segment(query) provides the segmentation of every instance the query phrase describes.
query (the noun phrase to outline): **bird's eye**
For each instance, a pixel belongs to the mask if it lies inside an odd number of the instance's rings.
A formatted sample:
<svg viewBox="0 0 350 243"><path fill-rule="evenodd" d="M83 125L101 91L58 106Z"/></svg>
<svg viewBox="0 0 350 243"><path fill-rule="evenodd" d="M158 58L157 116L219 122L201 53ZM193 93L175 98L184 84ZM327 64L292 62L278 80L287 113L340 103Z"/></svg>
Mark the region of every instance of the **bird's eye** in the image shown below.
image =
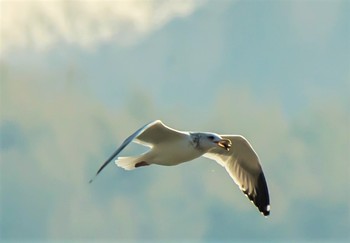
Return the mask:
<svg viewBox="0 0 350 243"><path fill-rule="evenodd" d="M214 136L212 135L211 135L207 137L211 140L214 140Z"/></svg>

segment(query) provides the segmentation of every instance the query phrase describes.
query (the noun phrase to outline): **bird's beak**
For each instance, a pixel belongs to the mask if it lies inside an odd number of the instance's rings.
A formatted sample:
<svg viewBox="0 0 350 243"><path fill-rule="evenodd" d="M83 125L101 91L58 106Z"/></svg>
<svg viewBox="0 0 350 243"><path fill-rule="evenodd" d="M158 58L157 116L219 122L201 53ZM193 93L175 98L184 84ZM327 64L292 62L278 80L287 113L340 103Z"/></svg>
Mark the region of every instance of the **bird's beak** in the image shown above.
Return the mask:
<svg viewBox="0 0 350 243"><path fill-rule="evenodd" d="M218 143L217 141L218 146L223 148L228 151L230 150L232 143L229 139L224 139L220 140Z"/></svg>

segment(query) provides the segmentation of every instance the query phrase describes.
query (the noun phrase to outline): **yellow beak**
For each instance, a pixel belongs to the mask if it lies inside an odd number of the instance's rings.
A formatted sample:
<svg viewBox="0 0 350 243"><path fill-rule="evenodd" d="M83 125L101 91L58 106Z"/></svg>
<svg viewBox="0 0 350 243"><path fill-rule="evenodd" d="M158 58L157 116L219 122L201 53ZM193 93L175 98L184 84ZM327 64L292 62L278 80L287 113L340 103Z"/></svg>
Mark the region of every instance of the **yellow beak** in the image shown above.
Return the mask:
<svg viewBox="0 0 350 243"><path fill-rule="evenodd" d="M229 151L232 145L232 142L228 139L223 139L221 140L217 143L219 147L221 147L228 151Z"/></svg>

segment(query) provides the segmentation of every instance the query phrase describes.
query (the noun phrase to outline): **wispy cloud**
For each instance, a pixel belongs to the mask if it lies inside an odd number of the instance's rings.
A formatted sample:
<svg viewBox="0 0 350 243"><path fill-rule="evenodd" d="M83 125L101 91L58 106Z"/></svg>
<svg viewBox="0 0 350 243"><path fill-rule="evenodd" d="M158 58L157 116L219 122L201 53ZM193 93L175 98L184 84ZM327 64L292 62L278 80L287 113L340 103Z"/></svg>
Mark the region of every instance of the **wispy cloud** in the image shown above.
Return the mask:
<svg viewBox="0 0 350 243"><path fill-rule="evenodd" d="M45 0L29 1L6 1L1 1L1 48L3 52L15 48L24 48L28 47L43 50L53 47L55 44L60 43L72 44L87 48L91 48L100 43L111 41L121 44L130 44L135 42L149 33L161 27L171 20L177 17L185 17L191 14L198 7L205 1L199 0L174 1L168 0L153 0L141 1L137 0L121 1L66 1L62 0L50 1Z"/></svg>
<svg viewBox="0 0 350 243"><path fill-rule="evenodd" d="M27 54L23 63L3 61L0 65L1 105L0 137L1 167L1 240L54 240L192 239L203 240L296 240L305 239L318 240L322 237L341 239L349 238L349 202L347 190L348 177L349 145L348 125L350 121L348 99L337 85L341 79L336 75L350 77L341 67L348 59L309 59L318 66L315 70L306 63L306 68L291 72L307 55L301 53L282 70L275 68L267 75L271 82L254 68L267 67L262 63L254 63L254 55L244 61L246 50L255 45L260 46L260 32L253 29L247 37L247 45L237 45L237 41L227 33L234 29L233 35L247 35L242 30L253 28L248 24L254 16L243 17L251 8L240 8L242 26L228 29L225 23L232 21L232 11L210 15L202 14L213 6L208 6L195 19L181 24L181 30L170 34L164 30L165 37L148 45L125 49L121 58L111 51L113 58L106 59L105 51L96 56L88 55L93 62L86 64L86 56L68 56L58 63L56 54L67 49L63 46L48 55L43 52L35 53L47 57L35 64L35 56ZM104 158L109 155L122 140L143 123L158 118L174 127L185 130L206 130L221 133L235 133L244 135L252 142L261 159L271 194L272 215L267 219L261 217L234 184L225 171L214 162L203 159L170 168L157 166L126 172L111 164L93 184L87 184ZM17 13L35 18L55 19L56 27L48 30L38 24L50 41L40 44L32 41L31 24L23 35L24 45L7 41L6 50L22 47L51 48L60 42L91 48L105 41L112 40L122 44L129 44L163 25L166 20L152 27L142 22L122 21L122 32L113 29L117 25L107 21L110 17L104 17L107 31L114 32L104 39L82 34L91 34L91 22L103 27L100 17L90 21L86 30L75 34L76 26L84 25L75 16L87 11L81 2L45 2L58 14L45 15L45 11L38 14L25 13L24 8L40 9L48 7L23 1ZM282 96L289 95L291 103L297 102L300 91L309 98L292 115L286 116L290 111L283 103ZM281 58L273 53L283 53L285 49L278 48L266 54L277 68ZM333 70L325 68L325 75L314 76L312 71L319 73L319 61L328 60ZM313 77L316 81L295 82L299 92L290 91L290 84L305 76ZM263 18L271 15L270 8L255 8L259 12L268 9ZM84 77L92 77L96 85L91 87ZM170 8L179 1L151 3L166 4ZM243 74L253 72L251 83L246 75L239 76L240 70ZM99 87L103 90L100 96L90 91ZM286 58L299 51L291 47ZM252 24L261 29L259 16ZM331 88L323 83L333 76ZM73 59L77 62L75 68L66 64ZM185 32L186 43L177 40ZM268 37L277 30L266 28ZM284 80L286 71L290 77L291 83ZM113 97L102 101L109 91ZM324 50L331 53L336 44ZM103 11L97 6L88 11ZM225 16L217 22L218 14ZM15 20L23 16L9 16ZM292 32L288 37L300 36ZM128 150L122 155L133 155ZM84 37L93 41L83 42ZM105 70L106 63L113 63ZM128 80L140 80L135 84ZM75 11L79 5L83 10Z"/></svg>

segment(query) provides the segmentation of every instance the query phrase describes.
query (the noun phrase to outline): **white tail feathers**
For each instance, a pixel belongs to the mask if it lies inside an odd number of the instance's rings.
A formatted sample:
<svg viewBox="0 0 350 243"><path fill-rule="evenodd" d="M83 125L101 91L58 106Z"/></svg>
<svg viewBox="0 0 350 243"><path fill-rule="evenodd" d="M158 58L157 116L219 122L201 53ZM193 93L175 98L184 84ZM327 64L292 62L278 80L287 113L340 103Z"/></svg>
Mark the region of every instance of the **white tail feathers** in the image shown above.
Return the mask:
<svg viewBox="0 0 350 243"><path fill-rule="evenodd" d="M139 161L139 157L119 157L117 158L119 159L115 160L115 164L119 167L120 167L126 170L132 170L136 168L135 166Z"/></svg>

